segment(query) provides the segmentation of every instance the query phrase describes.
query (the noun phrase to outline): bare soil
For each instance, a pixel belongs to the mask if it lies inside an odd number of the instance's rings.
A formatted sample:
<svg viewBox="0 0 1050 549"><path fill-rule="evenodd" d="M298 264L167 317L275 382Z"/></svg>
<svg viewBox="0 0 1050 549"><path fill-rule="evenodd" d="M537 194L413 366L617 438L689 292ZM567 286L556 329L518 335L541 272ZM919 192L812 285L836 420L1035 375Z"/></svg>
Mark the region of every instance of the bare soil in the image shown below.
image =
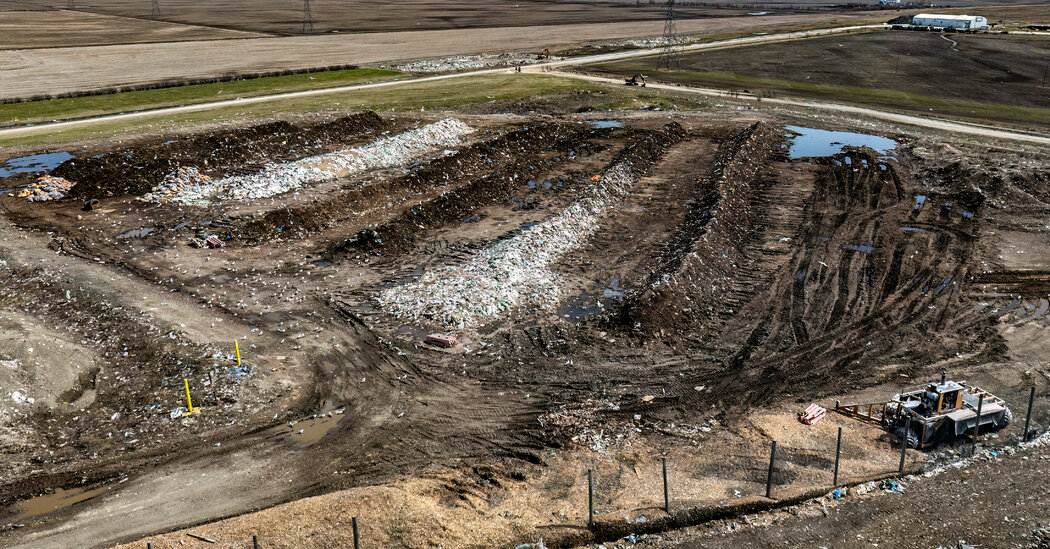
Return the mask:
<svg viewBox="0 0 1050 549"><path fill-rule="evenodd" d="M0 49L66 47L155 42L244 38L259 37L266 34L133 18L70 10L51 10L17 11L3 11L3 16L0 20Z"/></svg>
<svg viewBox="0 0 1050 549"><path fill-rule="evenodd" d="M833 428L848 428L847 477L852 483L894 471L898 455L892 435L836 416L810 429L795 420L798 409L813 401L876 400L946 371L1005 397L1019 418L1029 385L1047 399L1045 276L1050 257L1045 224L1050 169L1044 156L890 133L901 145L889 156L856 147L822 158L789 159L784 121L757 113L639 112L529 115L452 113L476 130L466 142L403 166L355 175L268 199L197 206L145 203L138 198L160 173L193 164L217 175L254 172L263 160L284 160L355 145L432 121L433 117L342 113L328 120L209 130L175 143L91 143L52 173L79 179L70 198L43 204L0 196L1 329L26 332L36 326L49 347L77 345L92 360L37 375L23 341L0 339L0 360L11 361L27 394L47 403L33 408L0 393L4 409L15 412L0 438L7 468L0 470L0 542L15 547L106 546L324 493L323 499L206 527L231 546L290 512L296 519L264 532L279 546L319 547L346 542L346 508L367 517L368 535L385 547L510 545L542 537L555 546L569 546L660 518L657 459L668 456L677 474L676 504L683 521L727 508L755 509L774 503L762 497L768 443L781 442L777 498L785 501L828 487ZM446 265L455 265L566 210L597 189L606 170L628 161L638 180L581 245L555 261L556 303L552 307L509 308L477 327L455 330L461 345L446 351L422 344L425 334L449 328L430 318L396 318L380 306L376 294ZM581 529L587 467L595 469L600 492L597 530ZM204 414L182 418L170 411L183 405L185 379ZM197 226L224 240L221 250L190 247ZM52 513L36 498L62 489L94 497L55 499ZM909 469L938 455L909 452ZM235 338L248 369L236 369ZM89 196L102 200L91 212L80 207ZM1050 410L1042 405L1035 421L1045 426Z"/></svg>
<svg viewBox="0 0 1050 549"><path fill-rule="evenodd" d="M294 36L226 41L198 41L5 51L0 73L0 98L26 97L75 91L106 89L115 86L291 69L377 64L433 57L522 50L539 53L545 48L558 48L592 42L658 36L663 32L663 20L655 19L635 22L555 24L536 26L507 26L495 31L483 28ZM831 19L845 23L880 15L872 12L849 12L832 14L788 14L758 17L738 16L680 20L677 27L681 33L717 33L795 25ZM90 71L77 70L85 66L93 67Z"/></svg>

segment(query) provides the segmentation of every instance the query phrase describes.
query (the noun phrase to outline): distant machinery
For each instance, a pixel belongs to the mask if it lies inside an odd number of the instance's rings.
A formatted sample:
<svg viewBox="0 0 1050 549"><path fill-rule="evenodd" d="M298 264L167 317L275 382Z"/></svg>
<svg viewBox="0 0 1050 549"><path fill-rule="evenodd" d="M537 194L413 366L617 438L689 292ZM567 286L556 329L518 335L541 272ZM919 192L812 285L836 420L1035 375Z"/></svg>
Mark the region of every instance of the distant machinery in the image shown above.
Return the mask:
<svg viewBox="0 0 1050 549"><path fill-rule="evenodd" d="M676 16L675 9L675 0L668 0L667 5L667 11L663 36L663 50L658 60L657 69L666 67L668 69L676 68L680 70L681 66L680 52L681 50L681 39L677 32Z"/></svg>
<svg viewBox="0 0 1050 549"><path fill-rule="evenodd" d="M916 26L937 28L967 30L977 30L990 28L986 18L981 16L956 15L940 14L917 14L912 19L912 25Z"/></svg>
<svg viewBox="0 0 1050 549"><path fill-rule="evenodd" d="M302 33L308 33L314 30L310 6L310 0L304 0L303 11L302 29Z"/></svg>

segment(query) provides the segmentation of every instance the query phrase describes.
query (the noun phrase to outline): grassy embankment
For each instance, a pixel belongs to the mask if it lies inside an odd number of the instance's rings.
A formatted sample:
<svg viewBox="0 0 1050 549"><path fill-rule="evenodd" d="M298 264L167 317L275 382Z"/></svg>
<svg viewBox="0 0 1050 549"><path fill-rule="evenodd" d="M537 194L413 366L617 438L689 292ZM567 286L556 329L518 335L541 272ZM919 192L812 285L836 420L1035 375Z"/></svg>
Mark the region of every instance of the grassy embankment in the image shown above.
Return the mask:
<svg viewBox="0 0 1050 549"><path fill-rule="evenodd" d="M0 105L0 127L67 119L81 118L115 113L146 110L173 106L197 104L246 97L352 85L371 81L390 80L405 74L400 72L374 69L351 69L309 73L154 89Z"/></svg>
<svg viewBox="0 0 1050 549"><path fill-rule="evenodd" d="M0 146L33 145L59 145L87 139L98 139L136 133L154 133L186 127L248 119L260 119L276 115L338 110L351 110L369 109L379 111L433 110L487 102L563 94L600 88L601 86L566 78L548 75L507 74L471 77L344 92L277 100L169 115L146 116L127 120L104 120L57 130L41 127L39 133L0 138ZM601 98L610 102L617 98Z"/></svg>

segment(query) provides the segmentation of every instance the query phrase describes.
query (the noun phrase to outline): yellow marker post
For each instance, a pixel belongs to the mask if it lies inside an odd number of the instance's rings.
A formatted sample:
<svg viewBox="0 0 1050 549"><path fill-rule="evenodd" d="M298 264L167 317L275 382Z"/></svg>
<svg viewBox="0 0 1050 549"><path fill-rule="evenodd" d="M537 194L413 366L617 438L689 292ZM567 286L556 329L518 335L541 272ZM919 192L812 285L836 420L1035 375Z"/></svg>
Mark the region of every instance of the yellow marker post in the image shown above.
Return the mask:
<svg viewBox="0 0 1050 549"><path fill-rule="evenodd" d="M241 365L241 359L239 351L239 347L237 342L235 339L234 344L235 342L235 348L238 367L242 366Z"/></svg>
<svg viewBox="0 0 1050 549"><path fill-rule="evenodd" d="M189 411L183 414L185 416L192 415L201 413L199 409L195 410L192 405L192 401L190 396L190 392L188 383L188 379L184 379L184 382L188 407Z"/></svg>

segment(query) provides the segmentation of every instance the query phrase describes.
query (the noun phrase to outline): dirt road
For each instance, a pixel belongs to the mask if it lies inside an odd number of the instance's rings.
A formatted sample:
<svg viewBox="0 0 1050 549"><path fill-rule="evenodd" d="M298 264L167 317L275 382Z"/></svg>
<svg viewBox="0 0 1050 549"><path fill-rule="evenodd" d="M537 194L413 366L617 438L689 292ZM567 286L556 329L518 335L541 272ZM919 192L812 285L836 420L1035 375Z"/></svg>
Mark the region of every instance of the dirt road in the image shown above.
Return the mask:
<svg viewBox="0 0 1050 549"><path fill-rule="evenodd" d="M944 120L908 115L887 111L826 102L778 98L762 98L746 94L733 96L738 99L795 107L803 107L829 111L841 114L858 115L929 129L996 139L1006 139L1042 145L1050 145L1050 137ZM650 83L647 87L724 98L729 96L725 90ZM558 75L607 84L623 84L620 79L570 73L558 72Z"/></svg>

